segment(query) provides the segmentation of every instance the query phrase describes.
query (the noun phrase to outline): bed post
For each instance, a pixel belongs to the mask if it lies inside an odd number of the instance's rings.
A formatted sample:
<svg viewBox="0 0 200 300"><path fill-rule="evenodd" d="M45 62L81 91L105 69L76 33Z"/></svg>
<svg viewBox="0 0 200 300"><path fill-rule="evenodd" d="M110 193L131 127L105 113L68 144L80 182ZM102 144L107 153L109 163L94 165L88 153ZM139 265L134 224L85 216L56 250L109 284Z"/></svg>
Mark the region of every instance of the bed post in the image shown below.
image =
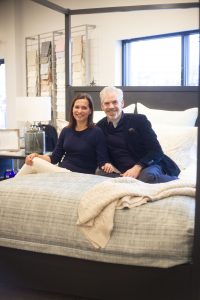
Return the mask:
<svg viewBox="0 0 200 300"><path fill-rule="evenodd" d="M193 278L194 290L194 294L193 298L195 299L199 299L200 295L199 280L200 260L200 133L199 126L200 126L198 123L198 136L197 157L197 175L196 186L196 190L195 219L194 235L193 250ZM198 118L199 120L200 104L200 100L198 96ZM200 70L199 72L199 84L200 82ZM199 92L199 86L198 88L198 94Z"/></svg>
<svg viewBox="0 0 200 300"><path fill-rule="evenodd" d="M65 104L66 102L65 109L65 115L66 121L68 118L68 114L70 106L71 96L70 90L71 84L71 16L69 8L65 14L65 87L66 85L65 94Z"/></svg>

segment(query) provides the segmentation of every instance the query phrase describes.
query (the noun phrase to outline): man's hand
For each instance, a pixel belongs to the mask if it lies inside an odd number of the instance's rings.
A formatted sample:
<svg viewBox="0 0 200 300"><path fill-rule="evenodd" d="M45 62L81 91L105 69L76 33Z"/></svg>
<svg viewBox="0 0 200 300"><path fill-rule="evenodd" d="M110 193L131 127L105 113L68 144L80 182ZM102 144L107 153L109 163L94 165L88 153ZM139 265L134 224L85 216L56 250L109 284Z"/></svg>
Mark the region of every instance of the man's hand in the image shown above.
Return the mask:
<svg viewBox="0 0 200 300"><path fill-rule="evenodd" d="M142 166L138 165L134 165L133 167L129 169L125 172L122 174L120 175L124 177L129 177L138 178L142 170Z"/></svg>
<svg viewBox="0 0 200 300"><path fill-rule="evenodd" d="M109 173L115 172L116 170L116 169L112 164L108 163L104 164L101 168L104 172Z"/></svg>

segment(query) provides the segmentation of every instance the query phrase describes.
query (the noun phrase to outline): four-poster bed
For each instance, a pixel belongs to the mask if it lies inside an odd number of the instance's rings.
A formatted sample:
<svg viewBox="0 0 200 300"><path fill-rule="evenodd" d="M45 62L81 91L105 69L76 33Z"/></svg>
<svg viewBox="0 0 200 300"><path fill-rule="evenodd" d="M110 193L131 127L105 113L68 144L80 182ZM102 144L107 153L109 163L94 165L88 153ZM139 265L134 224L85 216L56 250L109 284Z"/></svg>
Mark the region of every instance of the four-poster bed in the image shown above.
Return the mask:
<svg viewBox="0 0 200 300"><path fill-rule="evenodd" d="M85 191L90 187L105 180L95 175L80 176L79 174L68 175L61 177L55 174L45 176L40 174L27 176L22 180L18 178L11 181L2 182L0 186L1 215L0 254L0 281L8 286L17 286L61 293L90 299L109 300L155 299L170 300L198 300L200 296L200 290L198 282L200 271L200 223L199 219L200 209L200 171L199 160L197 160L197 180L196 203L192 197L165 199L143 207L137 210L121 211L117 213L115 226L108 248L95 250L81 234L75 223L77 206ZM180 111L200 106L198 100L199 92L198 87L121 87L124 92L126 106L140 101L143 105L153 109ZM89 92L95 100L95 109L99 111L99 93L102 87L71 87L70 82L70 32L66 29L66 106L68 111L73 95L79 92ZM140 236L143 226L152 227L146 234L142 245L138 244L137 250L142 248L147 243L146 256L142 256L143 251L139 252L138 260L141 263L135 263L133 252L126 253L126 243L117 244L122 226L129 217L132 223L129 226L133 226L134 232L131 237L131 227L122 231L127 237L129 246L133 244L138 230ZM126 10L127 8L106 8L89 10L67 10L43 0L36 2L65 14L66 28L70 29L70 16L74 14ZM197 7L197 3L166 5L138 6L137 9L152 9ZM185 240L179 244L180 228L174 231L175 223L187 224L183 231ZM159 237L154 248L146 236L155 230ZM169 217L174 216L173 222L168 225L167 217L163 215L162 204L167 209ZM131 263L124 263L121 256L124 251ZM151 263L148 257L148 252L157 253ZM164 251L169 251L169 257L165 252L158 254L159 246ZM146 218L150 218L152 213L155 219L145 223ZM71 233L66 229L71 226L75 230ZM168 264L162 266L164 256ZM166 232L171 233L167 241ZM179 211L178 199L182 204ZM172 245L170 236L174 236ZM115 250L115 259L111 259ZM62 236L65 236L66 241L62 241ZM158 231L160 226L164 232ZM128 10L135 9L130 6ZM73 207L73 200L76 207ZM166 243L166 248L162 246ZM68 199L68 190L70 194Z"/></svg>

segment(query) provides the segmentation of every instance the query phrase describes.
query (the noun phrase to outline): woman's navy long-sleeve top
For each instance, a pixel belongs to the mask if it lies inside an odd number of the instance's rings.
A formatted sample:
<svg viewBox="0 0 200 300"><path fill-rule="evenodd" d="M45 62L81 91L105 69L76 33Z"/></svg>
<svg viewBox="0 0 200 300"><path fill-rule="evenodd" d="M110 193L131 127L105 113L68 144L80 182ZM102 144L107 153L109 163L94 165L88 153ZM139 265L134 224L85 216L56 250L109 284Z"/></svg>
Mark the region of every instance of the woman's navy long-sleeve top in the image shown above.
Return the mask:
<svg viewBox="0 0 200 300"><path fill-rule="evenodd" d="M76 172L94 174L97 167L101 167L107 162L109 162L107 149L104 135L101 129L97 127L88 128L82 131L76 131L71 128L65 127L61 132L56 146L51 156L50 157L53 164L59 163L59 166L70 170Z"/></svg>

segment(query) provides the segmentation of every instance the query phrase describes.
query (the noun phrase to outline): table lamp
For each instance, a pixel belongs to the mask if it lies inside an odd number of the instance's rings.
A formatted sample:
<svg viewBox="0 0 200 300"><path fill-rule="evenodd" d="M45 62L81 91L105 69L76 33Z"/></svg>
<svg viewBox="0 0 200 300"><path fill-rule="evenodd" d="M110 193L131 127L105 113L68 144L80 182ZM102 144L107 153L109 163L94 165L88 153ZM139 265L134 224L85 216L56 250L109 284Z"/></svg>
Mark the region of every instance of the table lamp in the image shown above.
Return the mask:
<svg viewBox="0 0 200 300"><path fill-rule="evenodd" d="M24 138L25 140L25 154L29 154L34 152L40 154L44 154L46 149L45 144L45 132L37 125L42 122L46 122L51 120L51 97L16 97L16 120L21 121L31 124L27 130L25 130Z"/></svg>

